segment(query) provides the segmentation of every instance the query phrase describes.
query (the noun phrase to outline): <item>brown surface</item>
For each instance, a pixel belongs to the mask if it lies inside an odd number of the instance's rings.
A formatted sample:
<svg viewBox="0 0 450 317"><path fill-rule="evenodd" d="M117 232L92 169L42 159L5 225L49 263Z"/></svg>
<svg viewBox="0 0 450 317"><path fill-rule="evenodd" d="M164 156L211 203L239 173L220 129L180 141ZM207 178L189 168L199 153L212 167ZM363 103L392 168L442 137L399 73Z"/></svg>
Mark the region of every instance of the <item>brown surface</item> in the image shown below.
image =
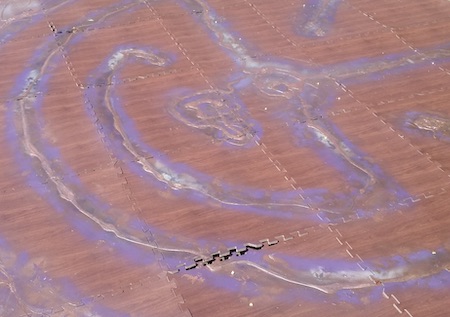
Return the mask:
<svg viewBox="0 0 450 317"><path fill-rule="evenodd" d="M33 1L22 1L25 9L16 8L15 19L7 19L9 1L0 4L0 128L0 254L0 316L12 316L268 316L446 316L449 298L450 236L448 232L450 192L450 133L435 134L410 127L412 113L424 113L450 121L450 17L450 2L442 0L406 1L339 0L329 31L322 37L306 37L293 27L303 11L309 9L312 1L218 0L183 0L121 2L91 1L58 2L43 0L32 8ZM232 145L212 128L189 127L206 123L194 117L177 118L172 112L187 97L199 92L225 104L234 98L243 109L206 109L223 115L211 119L219 128L247 128L246 146ZM119 124L110 118L103 93L123 107L122 117L128 116L140 139L135 139L129 124L124 127L141 158L120 146ZM397 72L381 71L376 78L356 73L375 60L387 61L390 53L411 58L418 64ZM169 65L133 60L107 70L107 60L119 51L142 49L170 59ZM268 95L256 82L262 74L274 74L297 92L288 97ZM264 242L261 250L246 249L245 254L203 264L216 252ZM331 151L305 131L328 126L327 138L337 138ZM375 171L376 185L360 188L365 180L358 168ZM23 82L32 69L42 69L43 75L35 84ZM352 147L347 161L334 155L342 143ZM161 172L154 166L169 161L177 172ZM191 190L173 189L177 187L201 186L212 198ZM217 14L208 29L206 5ZM316 112L309 119L305 112L309 101ZM267 206L258 210L240 206L246 203ZM198 255L203 258L195 269L187 270ZM321 94L315 99L305 93L308 87ZM230 48L230 43L246 48L245 54ZM141 163L154 167L150 173L143 172ZM333 1L318 1L325 9L333 5ZM46 64L38 58L52 55ZM231 41L216 28L223 27ZM269 247L267 240L280 242ZM288 81L298 75L298 83ZM437 50L441 59L432 58ZM321 103L327 96L333 101ZM20 129L29 125L29 132Z"/></svg>

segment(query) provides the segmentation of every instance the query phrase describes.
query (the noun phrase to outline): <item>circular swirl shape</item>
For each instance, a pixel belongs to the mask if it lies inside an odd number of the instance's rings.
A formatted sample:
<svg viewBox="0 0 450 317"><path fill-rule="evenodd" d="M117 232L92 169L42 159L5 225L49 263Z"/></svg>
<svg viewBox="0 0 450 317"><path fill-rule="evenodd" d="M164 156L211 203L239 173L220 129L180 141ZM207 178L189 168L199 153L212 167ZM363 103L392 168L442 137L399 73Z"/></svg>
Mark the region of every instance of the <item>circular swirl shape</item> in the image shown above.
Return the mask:
<svg viewBox="0 0 450 317"><path fill-rule="evenodd" d="M37 171L45 182L39 182L40 187L46 187L47 200L57 200L67 208L73 209L83 214L105 231L111 233L113 237L127 242L130 246L135 245L142 246L168 253L184 253L200 256L199 252L184 248L152 244L143 232L131 226L119 226L116 214L87 192L78 181L70 182L63 163L46 141L40 125L40 93L45 92L43 76L51 71L51 61L57 58L60 47L53 42L45 43L50 52L45 49L38 50L33 60L33 67L24 73L26 80L18 79L22 84L22 93L12 98L8 111L9 117L14 119L8 124L14 135L13 141L27 159L23 163L27 171ZM295 207L306 208L298 204L298 193L274 193L269 197L263 196L260 192L222 184L211 184L210 179L197 173L184 173L175 166L167 163L165 158L147 160L144 155L153 153L140 150L139 143L128 128L127 120L120 108L120 102L113 98L112 90L115 85L104 85L96 91L100 98L93 98L95 110L104 113L104 127L109 133L111 148L117 158L135 158L145 172L158 180L167 184L174 190L183 189L209 197L228 205L247 206L263 206L267 209L285 207L291 210ZM397 282L415 279L440 272L448 262L448 253L444 250L440 266L429 261L430 254L419 262L417 255L411 256L403 266L395 264L378 272L361 271L344 265L345 270L333 262L333 266L327 268L323 260L315 259L307 265L308 269L295 267L295 263L303 262L302 258L297 257L285 260L293 270L279 269L276 262L265 265L259 258L253 261L230 261L231 265L250 267L292 284L301 285L329 293L342 289L364 288L374 286L370 277L380 280ZM222 94L228 98L221 99L219 94L209 91L205 91L183 98L173 109L184 119L184 123L209 133L216 138L221 137L223 141L233 145L246 145L246 137L243 133L252 129L255 125L244 113L244 109L231 94ZM255 85L264 89L260 90L270 96L281 96L286 98L301 88L302 82L292 73L277 69L272 72L268 69L263 69L256 76ZM98 75L107 77L111 81L115 76L114 72L129 58L136 58L155 66L165 66L169 60L153 52L131 48L116 51L107 61L108 69ZM367 166L360 162L350 147L343 147L343 158L361 170ZM342 138L332 142L332 136L324 132L326 127L319 130L321 126L311 124L319 139L328 144L337 144ZM316 201L325 201L327 197L319 193L316 198L306 190L305 195ZM74 34L69 34L65 48L73 43ZM302 96L306 100L315 100L316 93ZM366 173L370 175L370 167ZM343 200L348 199L343 194ZM428 269L433 264L433 270Z"/></svg>
<svg viewBox="0 0 450 317"><path fill-rule="evenodd" d="M421 113L415 112L409 114L406 123L409 128L412 129L424 132L424 133L431 134L433 138L446 141L450 141L450 118L447 118L434 114L422 112Z"/></svg>
<svg viewBox="0 0 450 317"><path fill-rule="evenodd" d="M217 93L217 92L208 90L184 97L169 109L170 114L179 121L189 126L199 130L203 133L220 142L224 142L234 146L250 146L254 145L255 136L260 137L260 130L256 121L251 119L237 99L233 96L224 92Z"/></svg>
<svg viewBox="0 0 450 317"><path fill-rule="evenodd" d="M277 68L270 68L264 67L257 72L254 76L254 81L253 83L258 90L266 95L273 97L283 97L287 99L293 98L299 91L302 88L303 82L300 78L296 77L296 73L291 71L286 70Z"/></svg>

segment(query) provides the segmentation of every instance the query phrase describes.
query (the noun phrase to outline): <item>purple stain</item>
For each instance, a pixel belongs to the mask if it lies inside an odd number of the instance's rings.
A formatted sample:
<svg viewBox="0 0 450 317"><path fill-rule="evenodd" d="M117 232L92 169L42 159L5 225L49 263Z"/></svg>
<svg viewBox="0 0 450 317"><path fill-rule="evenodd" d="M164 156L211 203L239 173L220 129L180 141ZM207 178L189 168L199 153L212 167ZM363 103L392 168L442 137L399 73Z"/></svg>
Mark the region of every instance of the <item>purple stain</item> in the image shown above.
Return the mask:
<svg viewBox="0 0 450 317"><path fill-rule="evenodd" d="M20 302L20 308L25 312L32 311L40 311L44 314L51 313L55 308L64 306L68 303L79 303L84 301L80 292L69 278L62 278L54 279L42 269L38 263L25 252L17 252L11 248L3 237L0 237L0 254L3 277L8 279L8 283L13 283L14 292L8 293L0 296L4 301L2 307L5 314L9 311L14 311L19 307L14 307ZM122 313L106 308L100 303L87 307L74 308L68 305L66 308L73 309L81 313L82 310L89 309L90 312L97 311L105 312L109 316L122 316ZM29 297L33 294L33 298Z"/></svg>
<svg viewBox="0 0 450 317"><path fill-rule="evenodd" d="M166 172L156 170L152 175L146 172L138 173L155 184L155 178L171 187L176 186L178 193L187 191L192 199L212 198L221 201L226 198L225 206L229 205L240 210L247 209L255 209L274 214L273 208L267 206L274 205L282 205L282 202L272 202L258 203L258 190L241 188L221 183L220 188L212 185L213 181L211 177L192 170L183 164L173 164L160 153L142 142L133 122L126 114L120 104L120 98L113 96L109 101L109 105L112 109L107 110L107 101L103 96L112 94L105 91L110 88L108 86L88 92L88 97L96 112L103 114L99 118L103 120L102 125L108 135L117 136L109 139L113 151L117 157L125 161L132 162L136 160L133 153L123 147L125 136L120 136L114 123L114 115L119 118L128 139L135 143L134 147L140 151L142 156L158 157ZM313 146L316 142L314 135L310 136L310 129L306 129L304 135L299 137L304 146ZM321 153L323 157L336 162L336 155L324 148ZM207 102L199 100L198 109L203 109L203 116L207 117L212 108L205 109ZM304 91L304 98L308 100L318 98L315 91ZM198 101L199 95L194 95L183 100L188 104ZM353 172L349 181L357 181L364 183ZM234 109L242 109L238 102L233 102L230 111ZM186 183L183 177L192 177L193 183ZM216 137L221 136L226 130L216 132ZM364 167L365 161L360 159L358 163ZM150 163L153 169L157 169L155 163ZM212 99L221 96L212 94ZM347 172L348 168L342 167L341 170ZM294 207L295 203L284 205ZM298 125L299 128L305 128L305 125ZM103 77L100 75L94 76L94 78ZM308 140L311 144L303 143ZM374 169L371 165L367 169ZM281 193L276 197L282 197ZM195 121L187 124L194 124ZM328 125L326 129L331 129ZM310 197L311 201L315 199ZM348 198L343 197L346 201Z"/></svg>
<svg viewBox="0 0 450 317"><path fill-rule="evenodd" d="M402 290L412 289L416 288L432 290L437 291L446 291L450 286L450 273L446 270L441 270L443 271L428 276L411 279L406 281L392 282L385 283L386 292L395 293Z"/></svg>
<svg viewBox="0 0 450 317"><path fill-rule="evenodd" d="M118 158L130 163L131 170L147 178L152 185L166 190L170 184L181 184L183 189L173 189L174 192L186 194L195 200L208 201L212 197L222 200L228 199L224 206L239 204L238 210L262 212L272 216L286 215L290 217L297 211L305 208L294 206L299 192L272 192L222 183L218 186L214 186L212 177L193 170L188 165L171 163L169 158L142 142L134 124L121 107L121 99L115 96L111 99L111 106L121 120L128 137L138 150L157 160L164 167L159 180L145 172L132 155L124 147L122 136L114 128L114 115L100 108L105 106L103 97L109 87L88 90L86 95L95 110L100 112L103 127L108 137L109 146ZM286 97L291 89L302 91L290 101L304 108L309 104L311 115L320 117L326 108L331 106L335 96L334 90L327 86L323 89L304 85L294 74L300 76L317 76L317 70L304 70L289 64L284 74L267 75L260 83L268 86L267 93L278 93L278 96ZM21 132L14 126L14 101L8 104L8 118L7 135L13 146L22 169L30 174L29 183L58 210L65 213L73 208L70 203L57 195L55 185L50 184L45 171L36 167L36 159L23 154L18 143ZM318 136L313 134L303 126L297 125L294 131L299 146L306 146L316 149L325 162L330 164L347 176L347 180L355 187L365 183L365 176L358 172L349 172L348 163L334 152L338 145L325 139L321 141L323 145L318 146ZM78 215L67 215L77 230L93 241L103 240L107 241L126 257L145 266L155 260L141 247L135 246L116 238L110 233L99 230L97 226ZM388 191L394 195L393 202L407 196L402 189L383 173L380 168L366 161L363 154L346 139L331 122L320 119L317 126L329 132L345 145L353 160L364 169L370 170L376 179L385 181L389 185ZM247 57L244 43L233 42L236 36L226 30L230 27L212 11L208 11L209 16L199 18L202 22L216 24L208 27L216 41L236 59ZM357 269L354 262L338 261L331 259L304 259L282 255L283 260L295 271L310 270L319 267L325 272L350 271ZM67 186L74 188L81 187L81 183L71 170L60 161L59 152L41 139L35 139L36 145L53 162L52 169L57 170ZM243 123L257 126L256 133L262 133L262 129L255 120L248 117L247 111L235 92L226 96L231 102L230 109L230 120L234 120L238 117L244 118ZM233 292L243 290L242 283L235 279L204 270L201 274L207 277L208 281ZM330 194L320 189L306 189L304 193L315 204L326 203L331 196L340 201L345 201L354 196L355 192ZM77 198L77 202L85 206L87 212L103 214L108 212L108 206L97 198L80 190L82 198ZM315 14L314 21L324 21L333 16L339 1L317 2L310 1L308 5L312 8L316 4L324 7ZM386 270L393 261L397 265L404 265L429 260L424 250L406 258L396 257L380 260L386 262ZM109 78L113 82L118 80L110 64L104 63L94 75L90 85L100 84L99 79ZM32 84L26 72L22 79L18 80L20 87L33 87L38 93L44 93L49 76L39 77L39 83ZM36 97L33 111L37 119L32 126L38 133L46 123L42 121L40 97ZM152 48L143 48L142 51L151 51L153 55L169 62L163 66L169 65L174 55L167 55ZM266 266L261 253L253 252L248 254L248 259ZM33 58L36 68L42 63L41 56L46 56L46 50L40 48ZM206 103L200 103L199 110L207 116L215 115L213 109ZM143 228L140 220L132 219L128 225L127 230L136 231ZM407 63L400 63L394 68L382 71L385 73L412 69ZM391 55L378 60L379 64L396 62L404 57ZM346 65L339 65L330 70L346 79ZM356 299L351 291L339 291L337 296L352 301ZM240 79L234 88L238 90L248 86L252 80ZM191 2L195 6L194 14L206 14L199 2ZM432 277L431 285L436 287L442 284L445 279ZM374 63L374 60L366 60L347 67L363 67L367 64ZM224 138L231 131L226 128L216 131L217 136ZM370 216L369 210L356 209L359 216ZM246 291L257 295L256 286L252 284ZM118 50L137 50L142 48L127 46ZM136 62L142 59L132 55L129 61ZM74 35L71 45L83 37ZM286 114L286 120L292 120L292 111ZM190 184L183 178L186 174L192 178ZM282 203L286 203L286 208L272 207ZM372 80L376 79L378 75L375 71L373 77L366 76ZM242 71L252 72L256 65ZM18 96L23 92L18 90L12 96ZM207 244L207 241L198 241L199 245ZM188 97L188 101L196 100L194 96ZM105 220L115 221L106 216ZM153 61L148 64L153 65L158 62ZM174 258L168 262L175 264Z"/></svg>
<svg viewBox="0 0 450 317"><path fill-rule="evenodd" d="M117 250L132 261L146 265L155 261L152 252L145 252L143 247L135 246L119 239L111 233L100 230L97 225L80 215L76 208L75 204L83 206L84 212L107 222L113 222L116 216L110 212L110 206L91 194L85 192L80 181L74 172L62 162L58 149L51 146L43 138L42 130L45 125L42 114L42 96L46 91L46 85L50 77L50 73L62 58L58 53L48 64L46 70L49 74L40 75L41 68L46 62L46 58L50 52L50 46L57 50L57 46L46 43L35 52L31 63L32 67L25 71L17 80L16 87L11 94L13 96L7 104L7 116L6 134L10 145L15 153L16 161L27 176L28 182L37 193L46 198L49 203L59 212L63 213L80 233L92 241L106 240L114 244ZM57 173L57 179L74 193L74 201L70 202L60 195L57 183L51 180L47 170L40 164L39 159L26 152L24 148L25 137L30 137L34 147L43 155L48 162L48 169ZM27 117L31 134L25 135L21 121L22 117ZM143 232L131 226L125 230L137 232L140 236L144 236ZM22 105L22 99L27 103Z"/></svg>
<svg viewBox="0 0 450 317"><path fill-rule="evenodd" d="M308 0L303 6L295 22L295 32L300 36L311 38L321 38L327 36L331 30L338 10L338 8L342 1L340 0Z"/></svg>
<svg viewBox="0 0 450 317"><path fill-rule="evenodd" d="M96 117L101 120L101 125L106 135L112 136L107 141L116 157L128 163L131 168L146 179L154 186L175 187L175 193L180 194L187 193L191 199L203 201L212 198L220 202L227 207L240 210L251 210L284 218L284 215L271 206L284 205L289 213L294 212L297 208L295 202L283 203L283 192L277 195L281 201L266 201L267 194L261 190L241 187L227 184L213 185L214 181L212 177L193 170L187 165L179 163L171 163L166 156L142 142L133 122L127 115L121 105L120 99L111 93L105 93L109 86L87 91L87 97L95 110ZM152 173L145 172L136 162L136 154L150 158L149 165L156 171ZM119 119L127 136L120 135L114 123L114 116ZM124 147L125 137L129 139L133 144L134 149L128 149ZM109 106L104 102L108 102L103 96L111 94L114 96L109 101ZM186 103L197 100L198 96L187 97ZM237 107L238 111L243 107L237 102L233 102ZM93 78L103 77L99 74ZM206 106L203 102L199 106ZM235 98L230 95L226 98ZM186 182L190 177L192 181ZM297 196L297 201L302 201Z"/></svg>
<svg viewBox="0 0 450 317"><path fill-rule="evenodd" d="M360 295L357 291L351 290L338 290L340 291L336 292L336 296L339 302L348 303L357 306L363 306L363 302L361 300Z"/></svg>
<svg viewBox="0 0 450 317"><path fill-rule="evenodd" d="M45 15L43 11L38 8L31 6L29 9L21 8L21 4L19 4L19 10L23 9L22 12L16 12L16 16L12 16L2 21L2 25L0 31L0 44L4 44L15 38L19 33L24 31L25 29L30 28L45 19ZM59 1L52 4L45 6L47 13L52 11L58 8L60 1ZM6 7L15 5L11 2L5 4L0 13L1 14L1 18L5 18L4 14ZM35 4L37 7L42 2L40 1L36 1ZM32 5L32 2L28 3Z"/></svg>
<svg viewBox="0 0 450 317"><path fill-rule="evenodd" d="M450 285L450 271L446 270L436 275L431 276L427 278L423 279L425 283L424 287L428 287L434 290L447 290ZM420 281L419 284L422 280L418 280Z"/></svg>

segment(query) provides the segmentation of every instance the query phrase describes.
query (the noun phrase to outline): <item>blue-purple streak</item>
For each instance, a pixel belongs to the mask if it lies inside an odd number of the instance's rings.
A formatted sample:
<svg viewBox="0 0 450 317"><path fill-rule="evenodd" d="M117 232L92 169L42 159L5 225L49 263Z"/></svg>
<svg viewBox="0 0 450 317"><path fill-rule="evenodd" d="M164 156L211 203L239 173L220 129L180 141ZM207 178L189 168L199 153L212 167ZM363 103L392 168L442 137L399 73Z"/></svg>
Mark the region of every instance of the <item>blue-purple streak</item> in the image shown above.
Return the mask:
<svg viewBox="0 0 450 317"><path fill-rule="evenodd" d="M33 165L32 167L34 159L28 159L28 162L24 162L27 171L34 170ZM49 193L54 194L54 189L50 188L53 186L41 186L40 190L43 190L43 193ZM87 194L85 200L90 200L90 209L94 204L96 207L99 202L97 200L90 198ZM48 151L46 152L51 152L51 150L45 142L39 142L38 146ZM38 184L41 180L48 181L43 173L42 175L36 178ZM58 155L54 153L52 154L45 153L48 157L53 159L58 158ZM73 179L69 185L74 187L77 186L77 181ZM39 90L35 89L35 93L41 93L45 91L44 89ZM36 131L40 130L38 124L36 127ZM58 197L58 203L61 203L61 199ZM11 110L14 107L10 105ZM15 117L13 113L10 116ZM25 86L29 86L26 83L25 81ZM60 174L65 176L65 173ZM57 168L61 168L58 165ZM35 186L39 186L36 183ZM100 211L104 211L101 209L100 207ZM66 173L69 175L71 173ZM35 69L30 69L33 70ZM19 133L20 135L20 130ZM247 264L242 264L245 265Z"/></svg>
<svg viewBox="0 0 450 317"><path fill-rule="evenodd" d="M95 239L101 239L110 240L114 237L138 245L134 248L117 242L118 247L134 260L142 261L147 264L154 258L142 256L142 248L163 249L168 252L188 253L194 256L199 255L198 252L185 249L158 246L148 238L148 234L142 230L137 230L120 221L120 213L98 198L86 192L76 174L64 164L57 149L49 145L44 138L43 128L45 124L41 111L42 98L46 91L45 87L50 76L46 72L51 72L58 61L62 61L58 46L52 38L41 46L37 51L29 69L25 70L18 80L17 85L8 104L6 115L7 119L6 134L16 156L16 161L24 172L28 174L28 182L39 194L45 197L53 205L55 209L66 214L68 210L74 213L66 215L72 220L76 218L75 224L81 230L86 230L85 234ZM89 218L105 231L87 230L87 226L76 221L81 213ZM121 231L116 225L122 226Z"/></svg>
<svg viewBox="0 0 450 317"><path fill-rule="evenodd" d="M167 186L178 192L184 192L188 191L191 198L212 199L228 207L239 210L246 209L278 217L285 217L297 212L303 212L309 207L303 204L300 194L296 198L291 191L284 193L280 192L276 193L265 191L261 189L253 189L217 182L212 177L193 170L184 164L174 164L160 152L143 143L132 121L121 106L120 98L114 95L112 82L116 76L115 73L116 67L121 68L123 63L127 62L128 56L133 56L134 52L144 52L142 48L132 48L131 52L127 47L127 53L120 53L121 61L112 63L108 62L103 65L113 65L113 68L103 66L104 70L99 72L96 76L91 76L92 81L88 84L92 85L99 81L106 82L106 85L87 91L86 95L89 103L93 105L95 114L94 121L99 120L105 134L111 136L108 140L108 145L116 157L128 163L135 172L136 166L141 165L140 175L144 177L154 185L159 183L159 186L165 189ZM159 56L158 53L148 52L148 54L164 61L165 66L168 62L163 55ZM109 57L107 61L116 60L115 53ZM277 201L272 200L276 197L281 199Z"/></svg>
<svg viewBox="0 0 450 317"><path fill-rule="evenodd" d="M30 10L25 10L16 16L5 20L5 21L0 20L4 24L0 24L0 44L3 45L8 42L12 40L16 37L18 33L28 28L41 22L45 21L45 14L55 11L67 4L74 1L72 0L59 1L57 0L53 1L45 1L45 5L38 9L34 8ZM35 4L37 6L41 6L42 1L36 1ZM21 0L10 1L11 2L15 2L16 6ZM46 31L51 32L47 29L43 29ZM45 8L45 12L43 11Z"/></svg>
<svg viewBox="0 0 450 317"><path fill-rule="evenodd" d="M216 286L229 291L240 293L246 296L256 296L263 291L264 286L253 287L260 278L259 274L264 273L264 278L261 282L268 288L283 282L285 286L279 295L280 299L288 299L291 292L295 292L296 296L291 300L298 300L298 296L312 300L309 293L302 290L312 290L316 297L314 299L319 301L324 298L320 294L333 294L346 302L361 303L352 294L366 292L370 288L374 289L372 299L380 299L384 288L418 286L422 288L445 289L449 286L450 281L446 272L450 264L450 254L445 248L437 251L424 250L404 256L396 256L365 261L362 266L369 266L372 270L364 270L351 259L343 260L320 258L308 258L276 253L270 253L270 249L261 251L250 251L243 256L234 256L220 265L212 264L201 270L184 271L180 273L186 277L190 276L198 279L209 280L212 273L220 273L220 283ZM244 284L236 283L244 280Z"/></svg>
<svg viewBox="0 0 450 317"><path fill-rule="evenodd" d="M335 204L336 211L340 211L339 204L344 208L351 208L360 215L371 215L353 204L355 197L361 200L373 196L376 204L381 203L388 206L388 209L399 207L402 201L409 196L403 189L390 178L383 174L380 168L364 159L363 155L343 137L332 123L322 116L326 108L332 105L338 85L351 83L354 79L360 83L403 71L408 71L421 67L425 64L450 59L450 52L447 45L442 45L436 48L423 50L422 54L401 53L388 55L381 58L364 59L354 62L343 63L320 68L303 65L286 60L254 57L258 55L258 51L252 48L240 37L231 31L229 25L204 1L198 0L178 1L183 8L197 12L196 17L209 33L211 37L242 69L242 73L234 75L236 82L228 85L231 95L252 83L262 94L272 97L285 97L293 110L284 112L283 120L292 126L300 146L315 146L327 162L342 172L351 183L352 188L347 195L339 193L321 197L307 197L313 206L325 208L320 202L330 200L324 197L341 197ZM312 98L308 91L313 85L317 91ZM376 190L384 191L386 196L382 200ZM338 4L338 0L327 4L331 7ZM324 83L327 89L320 91ZM373 210L380 209L372 205Z"/></svg>
<svg viewBox="0 0 450 317"><path fill-rule="evenodd" d="M332 29L332 25L335 21L335 17L337 13L339 5L341 4L342 0L308 0L303 6L303 7L295 20L294 27L295 32L297 35L309 38L321 38L327 36Z"/></svg>
<svg viewBox="0 0 450 317"><path fill-rule="evenodd" d="M323 197L314 197L304 194L312 205L329 212L338 214L346 212L348 208L359 208L354 206L352 201L355 196L361 200L377 189L386 192L389 197L386 201L392 206L409 196L394 182L383 175L378 167L367 162L349 142L345 142L332 123L321 117L326 108L331 106L338 88L333 76L342 79L357 75L362 76L359 70L346 69L338 65L323 69L308 68L297 63L268 58L260 59L253 58L252 52L241 38L237 38L230 30L229 26L203 1L180 1L185 9L200 12L196 16L212 36L213 40L219 45L242 66L241 75L235 74L236 82L228 85L230 90L226 95L237 95L238 89L242 89L252 83L263 94L272 97L282 97L287 98L290 109L285 111L282 119L292 126L300 146L318 147L319 153L325 157L326 161L342 172L352 183L352 189L346 196L341 193L324 195ZM336 197L341 197L334 208L320 204ZM375 60L376 67L393 67L390 63L386 65ZM187 95L184 100L188 100L193 97ZM391 184L389 188L384 188L385 184ZM322 86L328 87L323 91ZM376 205L371 207L378 209Z"/></svg>
<svg viewBox="0 0 450 317"><path fill-rule="evenodd" d="M82 314L84 317L87 313L100 314L111 316L124 316L125 314L115 311L110 310L99 303L95 302L88 298L85 299L69 279L54 279L43 271L41 260L30 258L28 254L24 252L18 252L12 249L3 237L0 237L0 310L3 316L16 316L21 312L25 314L34 314L42 316L51 314L56 311L64 310L66 314Z"/></svg>
<svg viewBox="0 0 450 317"><path fill-rule="evenodd" d="M192 253L192 255L199 255L194 252L178 249L173 249L151 246L151 242L146 243L142 232L138 231L139 223L124 228L125 232L120 232L115 228L116 216L107 205L95 197L86 193L83 189L81 183L72 170L63 164L59 152L44 140L42 130L46 123L42 121L41 101L49 75L44 76L61 56L55 53L59 48L51 41L38 50L32 68L26 70L20 78L18 85L24 88L14 90L18 94L8 105L8 135L17 156L17 160L25 171L35 171L29 177L29 183L39 193L46 198L59 212L75 211L74 215L68 215L69 219L76 218L74 222L77 229L92 239L110 241L114 235L120 239L115 239L111 243L121 250L128 249L125 255L133 260L149 265L153 260L146 257L142 250L147 246L167 252ZM83 220L77 219L80 211L109 233L95 230L93 225L87 225ZM135 247L121 243L121 239L141 245ZM31 135L26 129L32 130ZM52 58L43 58L48 55Z"/></svg>

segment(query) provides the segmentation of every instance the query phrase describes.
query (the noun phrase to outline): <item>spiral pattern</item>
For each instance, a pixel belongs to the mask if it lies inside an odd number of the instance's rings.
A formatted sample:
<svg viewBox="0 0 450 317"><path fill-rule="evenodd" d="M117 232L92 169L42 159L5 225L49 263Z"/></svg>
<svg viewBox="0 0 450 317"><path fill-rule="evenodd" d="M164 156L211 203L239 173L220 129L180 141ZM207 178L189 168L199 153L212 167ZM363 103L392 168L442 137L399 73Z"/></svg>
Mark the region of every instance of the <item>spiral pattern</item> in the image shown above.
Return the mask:
<svg viewBox="0 0 450 317"><path fill-rule="evenodd" d="M412 285L427 288L447 286L450 257L447 241L393 255L381 253L364 261L337 229L341 225L365 225L406 214L418 203L408 187L383 167L384 162L372 159L329 113L343 94L357 99L347 86L368 84L382 76L394 76L450 61L447 43L412 53L406 52L323 66L270 56L259 57L256 49L214 10L214 1L183 0L166 3L128 0L98 7L82 14L74 10L59 24L52 21L77 6L73 1L13 1L2 3L0 38L6 51L23 40L25 29L45 26L50 35L31 39L39 43L27 57L2 103L5 154L1 160L12 167L3 178L11 182L4 191L5 204L14 214L5 213L4 236L0 242L0 298L5 299L0 309L7 316L72 314L85 316L134 314L133 307L106 299L151 280L150 301L160 296L172 304L166 314L182 314L171 291L176 283L190 290L186 283L227 296L256 299L262 306L321 300L337 301L354 306L355 302L382 301L387 289L407 288ZM166 26L172 15L197 27L222 58L228 56L233 66L230 74L213 75L191 56L181 28ZM320 167L314 174L334 176L344 187L317 181L311 186L289 176L289 170L276 158L285 155L269 150L277 145L269 135L285 134L291 148L315 156L320 164L311 163L308 157L294 157L295 165L305 172ZM410 112L399 126L414 137L414 130L425 131L439 141L448 141L449 122L445 115ZM316 25L323 20L331 23L341 1L322 1L310 21L305 21L299 36L325 37L332 26ZM43 241L40 247L14 233L19 228L27 228L27 220L16 210L18 203L15 185L24 202L31 201L30 207L18 207L33 225L29 232ZM139 37L132 22L122 34L118 27L131 18L149 28ZM319 245L324 252L301 252L301 242ZM98 41L108 42L109 36L118 42L106 49L89 46ZM59 260L65 254L72 254L70 262ZM117 271L121 281L116 284L113 274ZM86 58L75 64L77 53ZM92 263L104 261L105 269ZM66 77L75 80L68 87ZM175 277L167 283L165 276Z"/></svg>

